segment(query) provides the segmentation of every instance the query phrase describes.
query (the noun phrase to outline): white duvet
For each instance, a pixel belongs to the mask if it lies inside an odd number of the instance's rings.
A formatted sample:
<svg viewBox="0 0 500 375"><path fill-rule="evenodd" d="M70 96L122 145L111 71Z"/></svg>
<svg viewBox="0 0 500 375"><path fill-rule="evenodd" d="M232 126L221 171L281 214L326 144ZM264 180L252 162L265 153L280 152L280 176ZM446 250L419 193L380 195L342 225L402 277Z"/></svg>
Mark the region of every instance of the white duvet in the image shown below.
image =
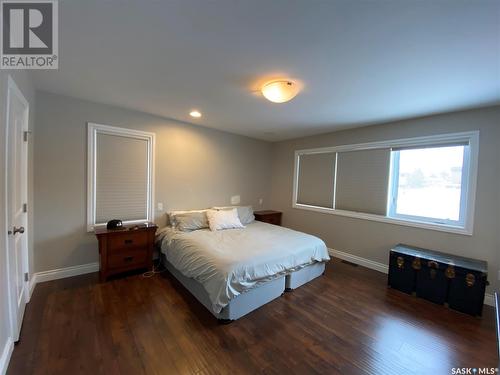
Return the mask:
<svg viewBox="0 0 500 375"><path fill-rule="evenodd" d="M231 229L212 232L207 229L198 230L190 232L182 232L168 227L158 231L157 240L161 242L161 250L172 265L184 275L201 283L207 292L211 301L213 312L218 313L234 298L240 294L262 283L312 263L330 260L325 243L317 237L282 227L256 221L249 224L243 229Z"/></svg>

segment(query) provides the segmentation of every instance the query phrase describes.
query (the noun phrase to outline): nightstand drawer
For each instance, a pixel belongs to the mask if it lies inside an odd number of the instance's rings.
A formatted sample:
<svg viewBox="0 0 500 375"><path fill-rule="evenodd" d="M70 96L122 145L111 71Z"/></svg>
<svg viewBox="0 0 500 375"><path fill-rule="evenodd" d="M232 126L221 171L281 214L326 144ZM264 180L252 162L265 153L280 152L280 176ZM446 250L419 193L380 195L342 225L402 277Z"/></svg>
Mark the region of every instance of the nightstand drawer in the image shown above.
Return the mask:
<svg viewBox="0 0 500 375"><path fill-rule="evenodd" d="M147 251L133 250L124 251L119 254L112 254L108 255L108 268L120 268L135 267L139 265L145 264L147 259L148 253Z"/></svg>
<svg viewBox="0 0 500 375"><path fill-rule="evenodd" d="M110 253L114 253L121 252L133 249L145 248L148 244L148 233L145 231L131 231L133 230L109 236L108 251Z"/></svg>
<svg viewBox="0 0 500 375"><path fill-rule="evenodd" d="M96 233L99 243L100 271L100 280L105 281L111 276L124 272L136 269L152 269L153 247L157 226L151 223L147 223L129 227L125 227L121 229L110 229L100 228L96 229Z"/></svg>
<svg viewBox="0 0 500 375"><path fill-rule="evenodd" d="M261 222L262 221L270 224L279 225L281 224L281 215L269 215L269 216L262 218Z"/></svg>

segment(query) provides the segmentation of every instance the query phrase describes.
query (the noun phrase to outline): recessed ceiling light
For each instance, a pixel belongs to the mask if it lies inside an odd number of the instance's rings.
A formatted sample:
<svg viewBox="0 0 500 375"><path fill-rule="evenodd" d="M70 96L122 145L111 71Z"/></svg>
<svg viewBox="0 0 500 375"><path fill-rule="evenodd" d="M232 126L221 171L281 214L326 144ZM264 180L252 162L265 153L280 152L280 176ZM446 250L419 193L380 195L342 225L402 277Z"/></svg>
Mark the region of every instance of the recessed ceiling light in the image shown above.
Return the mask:
<svg viewBox="0 0 500 375"><path fill-rule="evenodd" d="M199 118L202 117L201 111L200 113L198 110L193 110L190 112L190 116L195 118Z"/></svg>
<svg viewBox="0 0 500 375"><path fill-rule="evenodd" d="M298 84L290 80L282 79L284 80L275 80L267 83L262 86L261 91L264 97L270 101L276 103L281 103L288 102L296 96L300 90L300 88Z"/></svg>

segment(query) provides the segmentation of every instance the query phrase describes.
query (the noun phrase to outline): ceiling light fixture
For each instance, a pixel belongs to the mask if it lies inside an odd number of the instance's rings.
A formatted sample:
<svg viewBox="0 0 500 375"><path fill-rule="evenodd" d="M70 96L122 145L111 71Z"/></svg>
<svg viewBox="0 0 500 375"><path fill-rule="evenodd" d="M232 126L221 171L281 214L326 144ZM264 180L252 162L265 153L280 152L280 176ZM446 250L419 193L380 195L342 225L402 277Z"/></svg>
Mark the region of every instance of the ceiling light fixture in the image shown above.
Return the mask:
<svg viewBox="0 0 500 375"><path fill-rule="evenodd" d="M274 103L281 103L288 102L296 96L300 90L299 84L289 80L284 79L282 80L275 80L267 83L262 86L261 91L264 97L270 101Z"/></svg>
<svg viewBox="0 0 500 375"><path fill-rule="evenodd" d="M202 117L201 111L200 113L198 110L193 110L190 112L190 116L195 118L199 118Z"/></svg>

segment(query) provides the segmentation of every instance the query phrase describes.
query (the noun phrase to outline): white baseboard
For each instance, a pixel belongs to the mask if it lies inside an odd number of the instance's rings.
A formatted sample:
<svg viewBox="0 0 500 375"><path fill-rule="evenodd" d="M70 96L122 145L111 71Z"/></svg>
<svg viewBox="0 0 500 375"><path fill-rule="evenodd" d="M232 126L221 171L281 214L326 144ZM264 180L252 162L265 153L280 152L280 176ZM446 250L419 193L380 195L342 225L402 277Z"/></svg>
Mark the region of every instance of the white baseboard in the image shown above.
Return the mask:
<svg viewBox="0 0 500 375"><path fill-rule="evenodd" d="M344 252L330 248L328 250L330 255L337 258L366 267L367 268L386 274L388 274L388 265L374 261L354 255ZM484 304L490 306L495 306L494 295L489 293L485 294Z"/></svg>
<svg viewBox="0 0 500 375"><path fill-rule="evenodd" d="M484 304L487 305L491 306L495 306L494 294L486 293L485 295Z"/></svg>
<svg viewBox="0 0 500 375"><path fill-rule="evenodd" d="M6 374L10 360L14 347L14 343L10 337L8 337L1 354L0 361L0 374L2 375Z"/></svg>
<svg viewBox="0 0 500 375"><path fill-rule="evenodd" d="M47 271L39 272L34 275L36 279L36 283L54 280L95 272L99 271L99 264L98 262L92 263L81 265L63 268L51 270Z"/></svg>
<svg viewBox="0 0 500 375"><path fill-rule="evenodd" d="M382 263L377 262L348 253L333 249L329 248L328 250L330 255L337 258L366 267L367 268L375 270L383 273L388 274L388 266Z"/></svg>
<svg viewBox="0 0 500 375"><path fill-rule="evenodd" d="M54 280L91 273L99 271L99 262L86 264L57 269L39 272L33 274L31 278L30 284L30 288L29 292L31 296L35 287L38 283Z"/></svg>

